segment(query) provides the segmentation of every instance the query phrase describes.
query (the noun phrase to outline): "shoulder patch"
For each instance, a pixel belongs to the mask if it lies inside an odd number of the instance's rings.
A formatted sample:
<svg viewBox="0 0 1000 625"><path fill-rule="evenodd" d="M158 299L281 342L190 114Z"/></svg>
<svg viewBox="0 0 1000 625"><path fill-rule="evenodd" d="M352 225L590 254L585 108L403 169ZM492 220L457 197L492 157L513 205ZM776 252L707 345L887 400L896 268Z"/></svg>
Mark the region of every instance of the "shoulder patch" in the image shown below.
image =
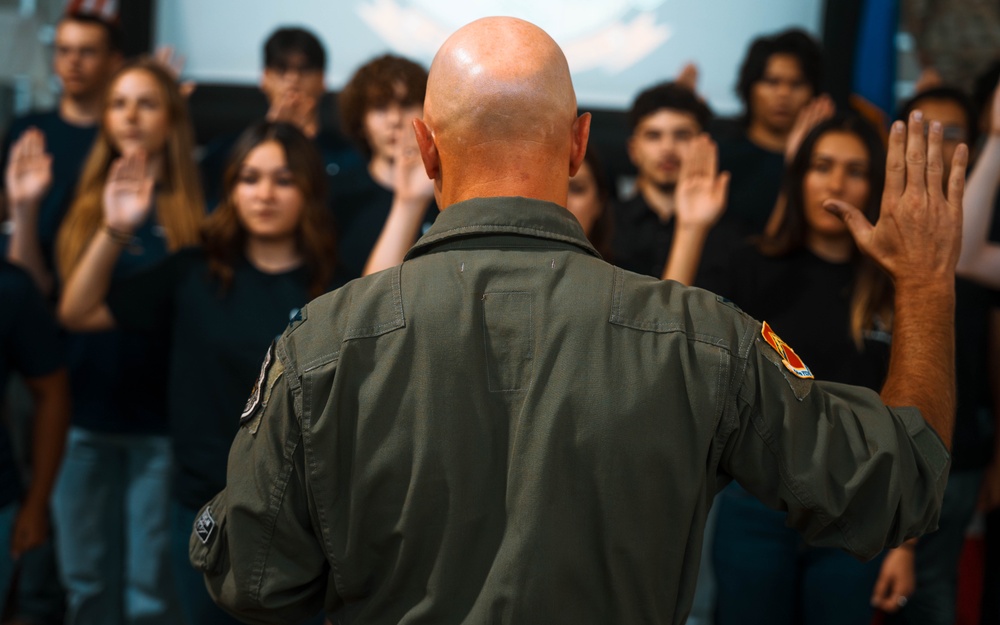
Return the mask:
<svg viewBox="0 0 1000 625"><path fill-rule="evenodd" d="M275 345L273 341L265 356L258 376L251 391L250 395L240 418L240 427L247 426L254 435L259 427L260 419L269 399L274 385L283 373L283 364L275 355Z"/></svg>
<svg viewBox="0 0 1000 625"><path fill-rule="evenodd" d="M804 379L810 379L815 378L809 368L787 343L786 343L774 332L765 320L762 324L761 333L764 341L780 355L782 364L795 376Z"/></svg>

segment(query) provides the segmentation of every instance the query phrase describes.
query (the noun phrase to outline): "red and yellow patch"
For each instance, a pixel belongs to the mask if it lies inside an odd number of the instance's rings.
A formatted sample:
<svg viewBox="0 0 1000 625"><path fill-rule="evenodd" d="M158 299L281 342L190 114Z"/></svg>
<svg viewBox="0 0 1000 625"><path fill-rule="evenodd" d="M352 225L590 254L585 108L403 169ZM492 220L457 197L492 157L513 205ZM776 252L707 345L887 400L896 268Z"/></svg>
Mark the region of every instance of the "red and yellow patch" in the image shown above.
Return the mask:
<svg viewBox="0 0 1000 625"><path fill-rule="evenodd" d="M786 343L773 331L767 322L763 322L762 327L762 336L767 343L782 357L782 364L794 375L800 378L807 379L812 379L814 376L809 368L787 343Z"/></svg>

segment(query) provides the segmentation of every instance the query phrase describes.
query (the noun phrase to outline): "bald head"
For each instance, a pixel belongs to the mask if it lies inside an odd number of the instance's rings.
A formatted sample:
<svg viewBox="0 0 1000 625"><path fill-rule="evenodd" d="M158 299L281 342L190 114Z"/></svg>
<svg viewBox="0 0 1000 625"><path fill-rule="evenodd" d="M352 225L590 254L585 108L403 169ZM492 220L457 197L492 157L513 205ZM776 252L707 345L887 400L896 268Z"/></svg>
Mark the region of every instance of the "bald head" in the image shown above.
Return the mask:
<svg viewBox="0 0 1000 625"><path fill-rule="evenodd" d="M477 180L477 175L490 175L476 166L491 164L494 172L509 176L520 161L537 171L540 164L552 167L563 190L563 203L569 170L578 167L573 156L581 141L584 150L590 117L585 115L582 132L576 114L576 100L567 62L560 48L548 34L529 22L509 17L492 17L475 21L455 32L441 47L430 68L425 99L423 122L416 124L420 148L433 147L437 154L424 154L428 174L438 179L442 164L453 181L482 186L488 179ZM508 194L530 195L523 190L510 189Z"/></svg>

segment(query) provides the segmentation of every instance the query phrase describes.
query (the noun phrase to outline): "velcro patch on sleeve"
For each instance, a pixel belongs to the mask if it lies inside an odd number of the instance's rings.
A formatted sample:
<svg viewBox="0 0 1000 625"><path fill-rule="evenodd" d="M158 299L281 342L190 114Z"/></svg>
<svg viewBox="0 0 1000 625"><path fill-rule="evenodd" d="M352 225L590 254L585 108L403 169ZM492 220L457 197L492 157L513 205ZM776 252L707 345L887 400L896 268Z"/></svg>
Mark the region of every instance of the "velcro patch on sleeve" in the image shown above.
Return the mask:
<svg viewBox="0 0 1000 625"><path fill-rule="evenodd" d="M787 343L786 343L774 332L766 321L762 325L761 333L764 341L780 355L782 364L795 376L804 379L812 379L814 376L809 368Z"/></svg>
<svg viewBox="0 0 1000 625"><path fill-rule="evenodd" d="M259 374L255 382L250 395L240 418L240 427L248 426L252 434L256 434L264 410L270 397L274 385L283 373L283 364L275 355L275 345L273 341L266 354Z"/></svg>
<svg viewBox="0 0 1000 625"><path fill-rule="evenodd" d="M195 523L195 532L199 539L203 544L207 544L216 526L216 523L212 515L210 505L206 507Z"/></svg>

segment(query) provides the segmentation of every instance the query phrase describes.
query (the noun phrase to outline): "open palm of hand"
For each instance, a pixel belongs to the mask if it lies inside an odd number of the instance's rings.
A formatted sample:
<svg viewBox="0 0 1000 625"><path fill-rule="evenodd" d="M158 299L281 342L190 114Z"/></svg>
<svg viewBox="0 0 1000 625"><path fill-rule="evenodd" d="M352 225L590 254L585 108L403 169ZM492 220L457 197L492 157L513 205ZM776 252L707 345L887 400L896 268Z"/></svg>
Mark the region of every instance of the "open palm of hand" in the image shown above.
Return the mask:
<svg viewBox="0 0 1000 625"><path fill-rule="evenodd" d="M718 173L718 154L717 145L704 133L692 140L683 157L675 193L677 223L683 227L710 227L716 223L725 210L729 178L728 172Z"/></svg>
<svg viewBox="0 0 1000 625"><path fill-rule="evenodd" d="M942 130L940 123L932 123L926 140L921 111L914 111L907 125L897 121L891 130L886 165L886 178L879 221L873 226L857 208L840 201L828 200L825 206L844 220L860 249L872 258L895 279L921 279L934 275L945 276L954 274L961 242L962 202L968 154L966 145L960 145L955 152L945 193L943 177Z"/></svg>
<svg viewBox="0 0 1000 625"><path fill-rule="evenodd" d="M413 130L407 125L400 134L399 140L396 142L393 163L393 173L394 191L396 196L406 201L419 202L425 206L434 193L434 181L430 180L425 171Z"/></svg>
<svg viewBox="0 0 1000 625"><path fill-rule="evenodd" d="M112 163L103 194L105 221L109 227L125 232L134 232L147 218L151 209L154 180L152 174L147 170L145 154L136 154L120 158Z"/></svg>
<svg viewBox="0 0 1000 625"><path fill-rule="evenodd" d="M33 128L24 133L11 149L10 159L5 175L5 181L9 198L13 205L28 204L37 205L52 185L52 157L46 153L43 132Z"/></svg>

